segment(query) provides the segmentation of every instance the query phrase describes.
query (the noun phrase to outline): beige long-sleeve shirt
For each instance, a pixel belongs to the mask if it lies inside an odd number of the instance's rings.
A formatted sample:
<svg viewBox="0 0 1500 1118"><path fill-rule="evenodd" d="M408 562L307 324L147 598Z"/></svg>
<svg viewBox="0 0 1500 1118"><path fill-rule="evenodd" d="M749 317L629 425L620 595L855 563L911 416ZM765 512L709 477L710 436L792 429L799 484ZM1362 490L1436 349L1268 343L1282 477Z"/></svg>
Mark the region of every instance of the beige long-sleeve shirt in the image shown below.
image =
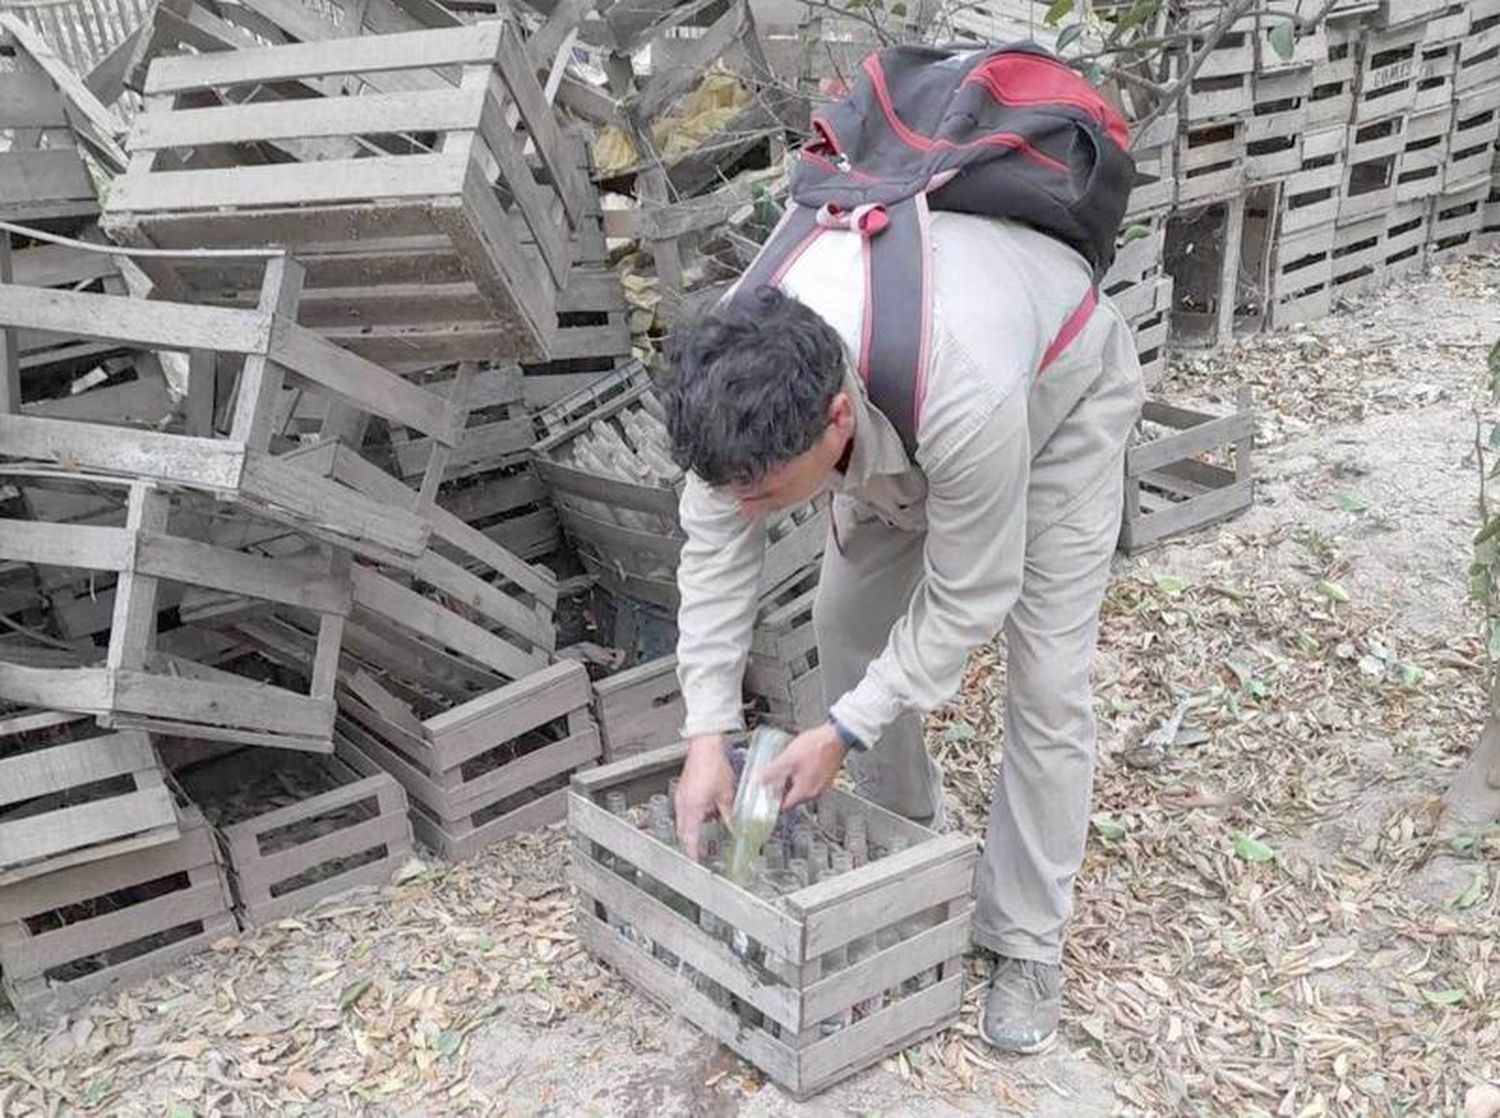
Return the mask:
<svg viewBox="0 0 1500 1118"><path fill-rule="evenodd" d="M1013 222L940 212L932 221L934 308L926 387L913 463L889 421L870 404L860 380L847 370L843 382L854 406L855 430L847 471L831 478L837 519L878 517L890 524L924 533L924 574L882 652L853 691L830 698L832 713L864 742L873 745L903 710L927 710L955 694L967 657L997 634L1021 589L1027 543L1117 469L1144 392L1130 331L1113 306L1102 298L1084 330L1037 376L1046 349L1087 293L1091 274L1082 256L1050 237ZM679 564L678 673L686 704L685 737L742 728L742 681L761 580L765 525L744 519L735 500L689 475L679 511L687 537ZM833 326L851 357L858 352L864 300L863 267L857 234L821 236L792 267L781 286ZM1095 398L1088 421L1069 417L1084 396Z"/></svg>

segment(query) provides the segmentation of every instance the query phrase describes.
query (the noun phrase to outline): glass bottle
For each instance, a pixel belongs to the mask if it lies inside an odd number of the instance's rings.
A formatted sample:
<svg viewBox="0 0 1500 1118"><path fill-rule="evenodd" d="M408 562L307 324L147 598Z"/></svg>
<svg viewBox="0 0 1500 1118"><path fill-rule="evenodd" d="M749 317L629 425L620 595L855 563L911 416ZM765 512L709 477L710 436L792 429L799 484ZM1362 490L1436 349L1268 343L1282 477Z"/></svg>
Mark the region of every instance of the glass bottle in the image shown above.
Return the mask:
<svg viewBox="0 0 1500 1118"><path fill-rule="evenodd" d="M847 968L849 961L847 947L841 946L825 953L821 958L822 974L825 978ZM846 1009L839 1013L820 1022L820 1029L825 1036L831 1035L848 1026L851 1020L850 1010Z"/></svg>
<svg viewBox="0 0 1500 1118"><path fill-rule="evenodd" d="M791 739L790 734L769 726L760 726L752 733L743 771L740 777L729 821L731 840L727 858L729 877L742 887L750 881L752 860L760 853L776 827L780 810L780 797L775 789L763 782L762 775Z"/></svg>
<svg viewBox="0 0 1500 1118"><path fill-rule="evenodd" d="M900 933L895 926L889 925L878 930L876 937L877 951L883 952L897 945L901 939ZM885 1002L888 1006L899 1000L902 995L901 983L886 989L885 996Z"/></svg>
<svg viewBox="0 0 1500 1118"><path fill-rule="evenodd" d="M811 827L802 824L793 830L791 844L791 857L795 859L810 860L813 833Z"/></svg>
<svg viewBox="0 0 1500 1118"><path fill-rule="evenodd" d="M636 880L635 869L629 862L610 853L606 852L601 855L600 862L627 881L634 884ZM610 814L629 823L629 806L625 793L618 791L606 792L605 805ZM607 913L608 924L626 938L634 938L633 925L612 913Z"/></svg>
<svg viewBox="0 0 1500 1118"><path fill-rule="evenodd" d="M852 871L854 867L852 855L847 851L841 850L831 854L829 876L833 877Z"/></svg>

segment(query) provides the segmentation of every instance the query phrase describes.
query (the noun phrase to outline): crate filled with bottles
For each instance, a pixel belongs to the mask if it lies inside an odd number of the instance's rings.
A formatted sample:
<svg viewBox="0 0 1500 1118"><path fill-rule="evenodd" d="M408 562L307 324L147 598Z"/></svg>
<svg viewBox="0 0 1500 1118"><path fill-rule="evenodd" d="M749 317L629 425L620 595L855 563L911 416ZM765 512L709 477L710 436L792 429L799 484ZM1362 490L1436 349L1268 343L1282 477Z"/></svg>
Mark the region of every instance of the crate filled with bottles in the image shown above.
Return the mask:
<svg viewBox="0 0 1500 1118"><path fill-rule="evenodd" d="M750 843L715 821L705 827L696 861L679 848L672 804L686 748L678 744L574 775L568 796L580 938L591 951L644 993L726 1045L800 1100L947 1026L958 1016L963 990L963 956L970 944L974 839L935 833L841 789L832 789L816 802L783 813Z"/></svg>

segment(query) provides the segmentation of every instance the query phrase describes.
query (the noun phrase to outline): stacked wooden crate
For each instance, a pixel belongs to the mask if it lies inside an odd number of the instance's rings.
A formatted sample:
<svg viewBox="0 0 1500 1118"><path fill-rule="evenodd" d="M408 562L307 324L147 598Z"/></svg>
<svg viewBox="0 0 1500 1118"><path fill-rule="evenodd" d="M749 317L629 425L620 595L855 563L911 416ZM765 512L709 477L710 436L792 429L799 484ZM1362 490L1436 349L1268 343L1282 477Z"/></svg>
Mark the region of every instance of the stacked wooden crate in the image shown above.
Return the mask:
<svg viewBox="0 0 1500 1118"><path fill-rule="evenodd" d="M1169 113L1135 138L1136 177L1113 263L1101 286L1126 318L1135 333L1137 353L1147 385L1153 384L1165 373L1172 298L1172 279L1162 269L1167 217L1175 201L1176 190L1177 116Z"/></svg>

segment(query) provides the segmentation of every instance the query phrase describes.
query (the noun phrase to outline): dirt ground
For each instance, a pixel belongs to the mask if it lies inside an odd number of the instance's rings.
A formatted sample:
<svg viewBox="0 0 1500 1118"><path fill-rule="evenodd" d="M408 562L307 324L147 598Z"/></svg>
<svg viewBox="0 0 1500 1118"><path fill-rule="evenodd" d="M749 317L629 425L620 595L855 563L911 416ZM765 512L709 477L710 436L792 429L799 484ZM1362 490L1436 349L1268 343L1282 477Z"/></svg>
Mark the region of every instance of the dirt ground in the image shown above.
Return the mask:
<svg viewBox="0 0 1500 1118"><path fill-rule="evenodd" d="M984 974L976 961L961 1024L799 1107L732 1056L641 998L582 953L572 936L560 830L514 839L468 865L410 865L398 884L226 942L167 976L45 1032L25 1028L0 1008L0 1114L235 1115L243 1114L794 1115L1456 1115L1468 1087L1500 1080L1500 835L1478 834L1440 845L1431 834L1435 797L1474 739L1482 706L1482 652L1465 598L1467 541L1475 521L1474 400L1487 347L1500 333L1500 262L1491 258L1390 289L1309 327L1253 339L1224 356L1180 359L1162 390L1175 401L1226 406L1246 381L1258 393L1257 508L1219 531L1120 562L1104 615L1097 678L1101 736L1094 823L1067 960L1067 1026L1060 1046L1040 1059L998 1060L976 1038L973 1015ZM999 750L1003 660L977 655L960 700L931 720L958 825L978 829ZM1187 700L1194 702L1174 743L1156 751L1136 746Z"/></svg>

